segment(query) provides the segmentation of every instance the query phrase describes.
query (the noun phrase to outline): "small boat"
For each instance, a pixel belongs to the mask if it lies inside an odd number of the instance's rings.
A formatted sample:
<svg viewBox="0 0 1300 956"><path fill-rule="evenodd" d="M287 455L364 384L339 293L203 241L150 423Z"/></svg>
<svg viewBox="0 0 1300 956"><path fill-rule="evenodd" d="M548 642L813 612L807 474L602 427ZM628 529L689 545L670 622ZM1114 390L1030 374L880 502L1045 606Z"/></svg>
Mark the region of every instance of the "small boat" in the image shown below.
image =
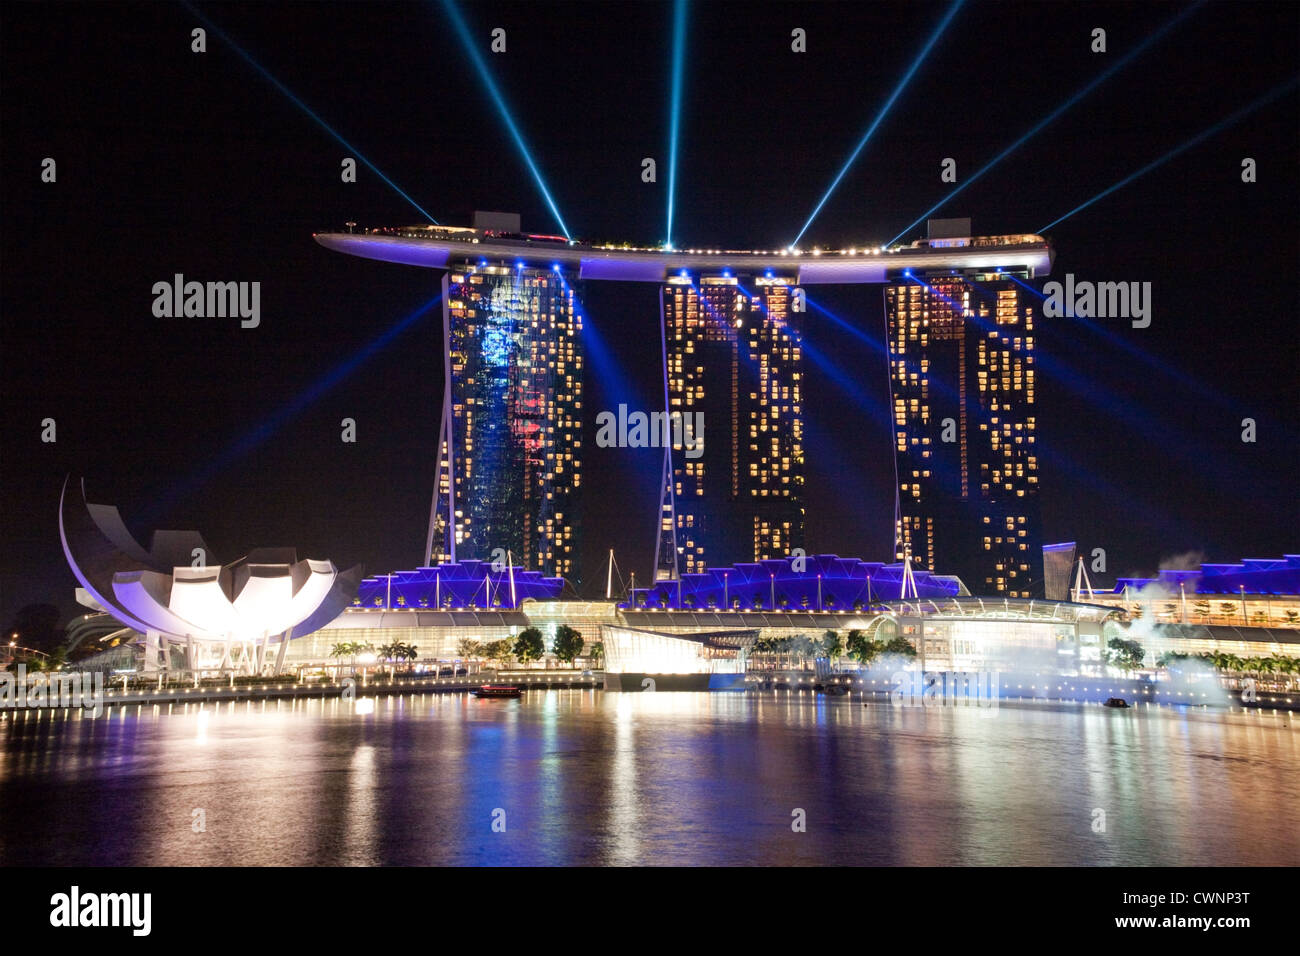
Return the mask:
<svg viewBox="0 0 1300 956"><path fill-rule="evenodd" d="M1115 708L1128 708L1129 706L1124 698L1110 697L1104 702L1104 706Z"/></svg>
<svg viewBox="0 0 1300 956"><path fill-rule="evenodd" d="M514 685L490 685L483 685L472 692L478 698L519 698L523 695L521 688Z"/></svg>

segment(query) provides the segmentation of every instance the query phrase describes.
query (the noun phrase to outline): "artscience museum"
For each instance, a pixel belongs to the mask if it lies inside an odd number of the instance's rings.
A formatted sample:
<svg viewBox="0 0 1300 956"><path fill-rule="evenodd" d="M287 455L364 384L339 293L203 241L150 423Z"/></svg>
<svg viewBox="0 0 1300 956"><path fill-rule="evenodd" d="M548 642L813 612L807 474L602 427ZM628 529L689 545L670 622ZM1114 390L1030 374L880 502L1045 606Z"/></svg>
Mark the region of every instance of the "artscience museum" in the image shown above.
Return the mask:
<svg viewBox="0 0 1300 956"><path fill-rule="evenodd" d="M197 531L154 531L150 549L143 548L128 531L116 507L86 502L83 482L67 481L60 500L59 531L65 556L80 585L77 599L86 606L109 615L138 634L133 641L144 650L140 671L151 673L182 667L185 671L256 675L277 672L283 668L290 640L322 628L354 601L362 574L360 566L342 572L329 561L299 559L292 548L259 548L232 562L219 565Z"/></svg>

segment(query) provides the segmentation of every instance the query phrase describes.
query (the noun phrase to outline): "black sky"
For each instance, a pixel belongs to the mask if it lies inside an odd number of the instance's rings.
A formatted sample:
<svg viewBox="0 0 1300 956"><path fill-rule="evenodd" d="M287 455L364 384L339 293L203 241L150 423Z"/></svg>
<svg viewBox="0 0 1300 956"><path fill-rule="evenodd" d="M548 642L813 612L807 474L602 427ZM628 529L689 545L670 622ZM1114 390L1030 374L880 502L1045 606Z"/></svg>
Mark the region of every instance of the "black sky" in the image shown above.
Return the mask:
<svg viewBox="0 0 1300 956"><path fill-rule="evenodd" d="M1 18L3 221L0 621L32 601L72 607L74 581L59 552L55 506L65 473L86 474L92 500L116 503L139 537L156 527L197 527L225 560L256 546L286 545L376 573L418 564L427 520L441 389L440 329L434 312L305 404L314 387L437 292L438 273L339 256L314 244L311 232L422 221L417 211L367 170L348 186L338 176L344 149L214 35L204 55L189 52L195 17L179 4L5 4ZM1110 575L1148 571L1183 551L1222 561L1300 551L1296 472L1300 432L1297 332L1299 100L1295 90L1048 232L1058 251L1054 276L1153 283L1152 327L1100 319L1109 341L1065 319L1040 324L1044 539L1107 549ZM789 243L947 6L915 3L694 4L691 9L674 237L679 246L772 247ZM559 231L438 4L203 4L202 11L442 223L465 223L475 208L518 210L530 231ZM939 161L955 157L960 182L1181 9L1181 4L967 3L805 237L804 245L884 242L945 195ZM658 4L467 4L462 8L574 235L655 242L665 233L667 113L671 8ZM1300 72L1296 4L1211 3L939 211L973 218L979 234L1033 231ZM809 550L887 559L893 496L888 426L814 363L807 366ZM648 569L658 460L653 451L600 450L587 442L583 592L597 592L608 546L641 575ZM652 407L659 349L654 286L589 285L585 310L628 378L620 383L588 370L587 421L625 395ZM262 282L262 327L243 331L233 319L155 319L150 288L178 271L193 279ZM867 345L813 316L805 335L879 405L886 395L885 361ZM884 325L879 287L811 289L817 300L877 340ZM486 54L490 29L507 29L508 53ZM659 159L659 183L640 182L642 157ZM359 443L339 442L341 418L357 419ZM1107 29L1109 54L1089 52L1092 28ZM43 157L58 160L57 184L39 182ZM792 28L807 30L808 53L790 52ZM1258 161L1258 183L1240 182L1245 156ZM1244 417L1258 420L1258 442L1240 441ZM41 442L42 419L56 419L57 443ZM258 433L266 438L239 455L225 451Z"/></svg>

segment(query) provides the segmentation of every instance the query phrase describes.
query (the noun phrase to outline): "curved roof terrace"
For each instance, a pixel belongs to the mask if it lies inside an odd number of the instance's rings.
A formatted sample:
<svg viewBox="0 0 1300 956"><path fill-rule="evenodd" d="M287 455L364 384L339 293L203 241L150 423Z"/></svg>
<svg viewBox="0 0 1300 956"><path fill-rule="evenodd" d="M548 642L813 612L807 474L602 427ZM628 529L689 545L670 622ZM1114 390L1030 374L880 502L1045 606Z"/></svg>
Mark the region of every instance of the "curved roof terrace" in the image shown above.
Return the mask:
<svg viewBox="0 0 1300 956"><path fill-rule="evenodd" d="M412 226L358 232L312 234L315 241L328 249L360 257L427 268L448 269L463 261L577 269L581 280L661 282L680 272L771 276L802 285L883 283L910 270L922 273L949 271L1017 271L1031 278L1049 275L1054 254L1046 238L1032 234L919 240L903 247L866 246L832 250L813 249L743 250L654 248L612 243L599 244L548 236L496 233L464 227Z"/></svg>

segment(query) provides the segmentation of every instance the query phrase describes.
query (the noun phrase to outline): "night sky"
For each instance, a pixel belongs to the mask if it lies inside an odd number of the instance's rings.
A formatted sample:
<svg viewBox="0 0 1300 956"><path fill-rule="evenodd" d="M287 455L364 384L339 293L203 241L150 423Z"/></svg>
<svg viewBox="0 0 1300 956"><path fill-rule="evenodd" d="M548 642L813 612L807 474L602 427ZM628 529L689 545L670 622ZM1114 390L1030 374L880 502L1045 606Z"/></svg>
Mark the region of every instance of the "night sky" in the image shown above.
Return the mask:
<svg viewBox="0 0 1300 956"><path fill-rule="evenodd" d="M422 222L421 214L363 165L355 185L340 182L341 158L361 153L443 224L468 224L474 208L520 212L526 231L560 231L439 4L202 4L201 11L356 148L345 149L210 30L206 54L189 51L196 17L179 4L6 4L1 15L3 215L0 621L37 601L76 611L57 533L57 498L66 473L85 474L91 500L115 504L143 542L155 526L199 529L222 561L271 545L379 573L420 564L433 481L442 384L438 311L383 337L436 293L441 273L341 256L313 243L311 232ZM1050 230L1057 277L1153 283L1153 322L1144 330L1118 319L1040 322L1039 408L1044 539L1107 549L1109 581L1194 552L1214 562L1300 551L1296 467L1300 436L1297 330L1298 99L1296 88ZM679 247L773 248L790 243L948 6L911 3L691 5L673 237ZM1185 7L1180 4L969 3L960 11L804 238L803 246L884 243L946 195L940 160L956 158L959 184ZM658 4L464 4L462 11L574 236L653 243L665 236L671 7ZM1205 6L935 214L973 217L976 234L1033 232L1300 73L1300 6L1225 2ZM806 341L837 368L806 364L808 550L888 560L893 506L885 358L867 343L810 313ZM600 593L607 548L641 579L649 570L660 456L655 450L599 449L586 441L582 594ZM623 399L654 408L660 379L655 285L588 285L585 317L610 354L589 364L584 407L591 437L596 414ZM244 331L236 319L154 318L151 287L180 271L190 280L261 281L261 327ZM884 327L881 287L810 287L812 297L878 342ZM658 158L659 182L641 183L641 158ZM507 53L489 54L489 31L507 29ZM1108 54L1090 52L1092 28L1107 29ZM357 420L358 443L340 442L342 418ZM807 54L790 51L792 28L807 30ZM1241 182L1242 157L1257 160L1258 182ZM40 182L44 157L57 159L57 183ZM1257 442L1241 442L1244 417L1257 420ZM41 442L44 418L56 420L57 442Z"/></svg>

